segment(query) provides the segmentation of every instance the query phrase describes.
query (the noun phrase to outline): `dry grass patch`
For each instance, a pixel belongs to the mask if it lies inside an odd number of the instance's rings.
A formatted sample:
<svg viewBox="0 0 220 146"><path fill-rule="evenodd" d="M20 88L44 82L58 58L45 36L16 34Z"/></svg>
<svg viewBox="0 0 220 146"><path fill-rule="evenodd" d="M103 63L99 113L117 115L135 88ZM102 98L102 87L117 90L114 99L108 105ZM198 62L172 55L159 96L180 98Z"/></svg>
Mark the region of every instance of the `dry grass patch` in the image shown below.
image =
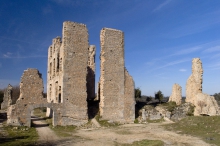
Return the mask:
<svg viewBox="0 0 220 146"><path fill-rule="evenodd" d="M190 116L176 123L165 125L165 128L169 130L176 131L181 134L186 134L199 137L206 142L212 144L220 145L220 117L218 116L204 116L194 117Z"/></svg>

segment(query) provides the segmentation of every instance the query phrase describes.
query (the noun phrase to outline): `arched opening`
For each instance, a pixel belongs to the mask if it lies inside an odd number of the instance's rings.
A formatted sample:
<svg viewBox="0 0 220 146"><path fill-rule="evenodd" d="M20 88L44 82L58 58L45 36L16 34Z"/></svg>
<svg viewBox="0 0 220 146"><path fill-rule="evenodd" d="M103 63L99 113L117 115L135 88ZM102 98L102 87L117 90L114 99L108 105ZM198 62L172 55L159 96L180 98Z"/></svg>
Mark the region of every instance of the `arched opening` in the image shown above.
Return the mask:
<svg viewBox="0 0 220 146"><path fill-rule="evenodd" d="M53 120L57 118L55 112L56 112L51 104L36 104L38 105L34 104L36 105L29 105L27 111L27 126L32 127L43 127L51 125L56 126L57 124L58 123ZM47 111L50 110L50 116L46 115L48 114Z"/></svg>
<svg viewBox="0 0 220 146"><path fill-rule="evenodd" d="M39 108L34 108L31 112L31 127L46 127L53 124L52 121L53 123L53 117L47 117L46 115L47 107L37 107ZM53 111L51 108L51 113L53 113Z"/></svg>

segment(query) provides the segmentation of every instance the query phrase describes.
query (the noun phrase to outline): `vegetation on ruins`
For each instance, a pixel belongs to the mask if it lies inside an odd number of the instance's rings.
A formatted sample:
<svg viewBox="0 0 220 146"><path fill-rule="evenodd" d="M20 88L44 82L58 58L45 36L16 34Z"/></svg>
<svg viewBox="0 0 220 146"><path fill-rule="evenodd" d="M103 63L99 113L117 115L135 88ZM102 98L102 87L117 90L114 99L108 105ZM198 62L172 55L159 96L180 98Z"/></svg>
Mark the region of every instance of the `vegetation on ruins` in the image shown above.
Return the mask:
<svg viewBox="0 0 220 146"><path fill-rule="evenodd" d="M4 93L4 90L2 89L0 89L0 105L3 101Z"/></svg>
<svg viewBox="0 0 220 146"><path fill-rule="evenodd" d="M175 123L167 125L165 125L166 129L174 131L178 131L181 134L185 134L203 138L201 139L208 143L218 145L220 144L220 127L219 122L220 124L220 120L219 116L192 116L185 118Z"/></svg>
<svg viewBox="0 0 220 146"><path fill-rule="evenodd" d="M141 98L141 91L139 87L137 88L135 88L135 98Z"/></svg>
<svg viewBox="0 0 220 146"><path fill-rule="evenodd" d="M155 99L158 99L161 104L162 99L163 101L164 96L160 90L159 91L155 93Z"/></svg>
<svg viewBox="0 0 220 146"><path fill-rule="evenodd" d="M172 101L170 102L169 102L162 104L162 105L166 107L166 109L170 112L174 111L174 110L177 106L176 102Z"/></svg>
<svg viewBox="0 0 220 146"><path fill-rule="evenodd" d="M220 93L216 93L213 95L211 96L214 96L216 101L217 101L218 105L220 105Z"/></svg>
<svg viewBox="0 0 220 146"><path fill-rule="evenodd" d="M14 86L12 88L12 104L15 104L20 95L20 86L18 85Z"/></svg>

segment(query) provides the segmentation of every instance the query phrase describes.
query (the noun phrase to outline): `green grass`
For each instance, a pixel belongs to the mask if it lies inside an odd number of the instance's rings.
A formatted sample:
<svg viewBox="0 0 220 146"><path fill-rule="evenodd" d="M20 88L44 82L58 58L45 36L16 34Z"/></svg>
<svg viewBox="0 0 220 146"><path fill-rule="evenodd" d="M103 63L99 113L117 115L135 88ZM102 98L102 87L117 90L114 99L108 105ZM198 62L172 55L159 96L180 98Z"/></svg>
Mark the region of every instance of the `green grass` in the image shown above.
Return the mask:
<svg viewBox="0 0 220 146"><path fill-rule="evenodd" d="M162 141L158 140L143 140L139 141L136 141L131 144L125 144L115 143L115 146L163 146L164 144Z"/></svg>
<svg viewBox="0 0 220 146"><path fill-rule="evenodd" d="M173 124L165 125L165 128L169 130L176 131L177 131L182 134L186 134L194 136L199 137L206 142L211 144L215 144L219 146L220 146L220 117L218 116L206 116L200 117L202 116L196 117L190 116L178 122Z"/></svg>
<svg viewBox="0 0 220 146"><path fill-rule="evenodd" d="M75 132L76 128L76 126L57 126L53 127L52 125L48 126L55 132L57 136L64 137L69 137L73 135L71 133Z"/></svg>
<svg viewBox="0 0 220 146"><path fill-rule="evenodd" d="M34 145L36 144L38 139L38 135L36 130L35 128L23 127L25 126L20 127L4 126L4 130L6 130L8 134L9 135L3 138L0 138L0 145L15 146L21 146Z"/></svg>
<svg viewBox="0 0 220 146"><path fill-rule="evenodd" d="M177 107L176 102L169 102L161 104L163 106L170 112L171 112Z"/></svg>
<svg viewBox="0 0 220 146"><path fill-rule="evenodd" d="M35 116L42 117L46 117L46 109L44 108L38 108L34 109L34 112L33 112Z"/></svg>

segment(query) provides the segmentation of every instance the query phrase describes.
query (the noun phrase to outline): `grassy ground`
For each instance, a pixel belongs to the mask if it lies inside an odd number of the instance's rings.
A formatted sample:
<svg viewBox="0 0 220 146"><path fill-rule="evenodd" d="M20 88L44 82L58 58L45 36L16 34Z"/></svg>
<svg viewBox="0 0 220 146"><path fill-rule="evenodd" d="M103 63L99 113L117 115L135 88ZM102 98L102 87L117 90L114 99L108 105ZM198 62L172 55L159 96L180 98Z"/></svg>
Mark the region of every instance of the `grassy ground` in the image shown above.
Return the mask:
<svg viewBox="0 0 220 146"><path fill-rule="evenodd" d="M3 138L0 138L0 145L14 146L17 145L15 146L20 146L35 145L37 142L38 136L37 132L35 128L23 127L16 127L8 126L6 127L5 125L4 130L6 130L9 135Z"/></svg>
<svg viewBox="0 0 220 146"><path fill-rule="evenodd" d="M136 141L131 144L125 144L115 143L115 146L163 146L164 144L162 141L158 140L143 140L139 141Z"/></svg>
<svg viewBox="0 0 220 146"><path fill-rule="evenodd" d="M178 133L191 135L199 137L206 142L211 144L215 144L219 146L220 146L220 117L218 116L210 116L196 117L190 116L192 117L188 117L176 123L167 125L165 127L166 129L174 131L177 131Z"/></svg>
<svg viewBox="0 0 220 146"><path fill-rule="evenodd" d="M68 137L73 135L71 134L75 131L76 127L77 126L57 126L53 127L52 125L48 126L55 132L57 136L62 137Z"/></svg>
<svg viewBox="0 0 220 146"><path fill-rule="evenodd" d="M46 117L46 109L44 108L38 108L34 109L34 112L33 112L35 116L42 117Z"/></svg>

